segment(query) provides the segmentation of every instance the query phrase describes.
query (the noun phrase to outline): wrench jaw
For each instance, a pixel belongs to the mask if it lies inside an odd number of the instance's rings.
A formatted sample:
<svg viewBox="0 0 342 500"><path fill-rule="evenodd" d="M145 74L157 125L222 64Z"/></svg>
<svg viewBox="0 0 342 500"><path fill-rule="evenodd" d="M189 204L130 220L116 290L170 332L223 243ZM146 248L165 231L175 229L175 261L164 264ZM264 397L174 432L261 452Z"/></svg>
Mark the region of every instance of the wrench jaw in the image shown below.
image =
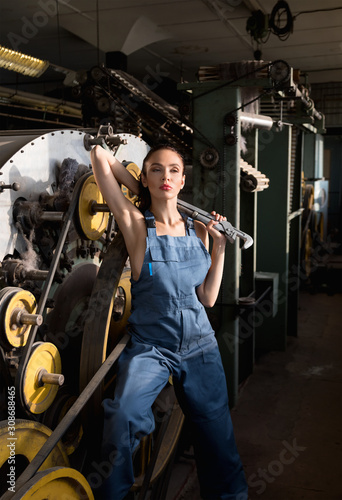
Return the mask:
<svg viewBox="0 0 342 500"><path fill-rule="evenodd" d="M225 221L216 225L215 228L220 231L223 232L230 243L234 243L235 242L237 237L243 240L243 246L240 248L243 250L249 249L248 248L253 245L253 238L249 235L233 227L229 221Z"/></svg>
<svg viewBox="0 0 342 500"><path fill-rule="evenodd" d="M243 246L240 248L243 250L245 250L252 246L254 242L253 243L253 239L250 235L244 234L244 236L240 236L240 237L244 242Z"/></svg>

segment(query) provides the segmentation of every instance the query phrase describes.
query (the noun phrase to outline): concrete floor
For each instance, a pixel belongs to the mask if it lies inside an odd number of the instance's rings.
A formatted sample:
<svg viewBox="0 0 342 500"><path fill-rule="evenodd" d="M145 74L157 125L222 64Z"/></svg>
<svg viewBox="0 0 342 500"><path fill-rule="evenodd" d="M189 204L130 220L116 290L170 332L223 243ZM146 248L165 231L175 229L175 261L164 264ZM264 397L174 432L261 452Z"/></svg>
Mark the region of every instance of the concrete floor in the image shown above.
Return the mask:
<svg viewBox="0 0 342 500"><path fill-rule="evenodd" d="M232 413L236 439L250 489L249 500L342 500L342 411L341 406L342 384L342 350L341 346L342 330L342 293L329 296L323 293L312 295L304 291L300 295L297 338L289 337L286 352L270 352L261 357L254 366L254 371L241 391L238 402ZM194 463L191 459L180 459L174 467L168 493L167 500L199 500L200 498Z"/></svg>

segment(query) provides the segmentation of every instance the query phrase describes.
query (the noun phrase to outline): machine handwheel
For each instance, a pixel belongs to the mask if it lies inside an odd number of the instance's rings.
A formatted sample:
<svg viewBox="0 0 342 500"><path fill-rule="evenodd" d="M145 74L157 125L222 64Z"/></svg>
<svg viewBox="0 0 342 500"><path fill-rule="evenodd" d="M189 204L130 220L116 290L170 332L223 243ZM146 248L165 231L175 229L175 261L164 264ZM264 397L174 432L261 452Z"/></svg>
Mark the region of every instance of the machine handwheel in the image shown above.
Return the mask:
<svg viewBox="0 0 342 500"><path fill-rule="evenodd" d="M13 500L59 500L63 499L74 500L94 500L94 496L88 483L83 475L76 470L68 467L54 467L37 473L13 496Z"/></svg>

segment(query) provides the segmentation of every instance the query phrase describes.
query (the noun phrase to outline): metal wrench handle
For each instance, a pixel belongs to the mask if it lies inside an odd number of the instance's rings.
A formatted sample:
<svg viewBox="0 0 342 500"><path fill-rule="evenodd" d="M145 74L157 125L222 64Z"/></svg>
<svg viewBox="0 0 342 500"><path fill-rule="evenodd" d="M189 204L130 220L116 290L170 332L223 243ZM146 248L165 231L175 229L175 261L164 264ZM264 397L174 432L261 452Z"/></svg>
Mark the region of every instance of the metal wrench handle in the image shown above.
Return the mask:
<svg viewBox="0 0 342 500"><path fill-rule="evenodd" d="M238 229L232 226L232 224L228 221L222 221L215 225L215 229L224 234L231 243L235 241L237 237L243 240L244 242L242 249L246 249L250 247L253 243L253 238L249 235ZM215 220L214 216L207 212L202 210L201 209L179 199L178 198L177 203L178 208L195 220L197 220L206 224L211 220Z"/></svg>

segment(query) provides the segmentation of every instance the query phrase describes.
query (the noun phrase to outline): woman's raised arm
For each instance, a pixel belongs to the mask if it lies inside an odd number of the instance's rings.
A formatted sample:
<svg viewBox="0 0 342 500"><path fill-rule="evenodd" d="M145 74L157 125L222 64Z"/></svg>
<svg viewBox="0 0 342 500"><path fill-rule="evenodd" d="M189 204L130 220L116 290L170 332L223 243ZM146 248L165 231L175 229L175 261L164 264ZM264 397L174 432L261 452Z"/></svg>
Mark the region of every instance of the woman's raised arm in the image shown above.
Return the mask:
<svg viewBox="0 0 342 500"><path fill-rule="evenodd" d="M120 184L123 184L136 195L139 191L139 183L123 165L110 153L98 145L91 150L91 161L96 182L105 200L122 230L121 224L124 228L130 225L132 217L136 217L140 212L123 194L121 190Z"/></svg>

